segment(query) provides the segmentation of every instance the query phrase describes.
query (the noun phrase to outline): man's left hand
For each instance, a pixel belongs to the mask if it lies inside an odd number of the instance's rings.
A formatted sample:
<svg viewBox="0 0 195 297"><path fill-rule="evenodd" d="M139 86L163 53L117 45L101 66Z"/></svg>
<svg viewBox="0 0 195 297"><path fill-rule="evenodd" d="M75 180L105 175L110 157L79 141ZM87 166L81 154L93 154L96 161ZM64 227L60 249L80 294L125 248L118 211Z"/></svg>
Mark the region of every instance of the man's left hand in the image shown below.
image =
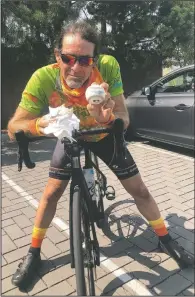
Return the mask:
<svg viewBox="0 0 195 297"><path fill-rule="evenodd" d="M104 89L106 93L106 96L104 101L100 104L89 104L88 103L87 108L91 116L93 116L97 122L102 123L102 124L108 122L111 116L115 103L111 98L111 96L109 92L108 91L109 86L107 83L103 83L99 86L102 86Z"/></svg>

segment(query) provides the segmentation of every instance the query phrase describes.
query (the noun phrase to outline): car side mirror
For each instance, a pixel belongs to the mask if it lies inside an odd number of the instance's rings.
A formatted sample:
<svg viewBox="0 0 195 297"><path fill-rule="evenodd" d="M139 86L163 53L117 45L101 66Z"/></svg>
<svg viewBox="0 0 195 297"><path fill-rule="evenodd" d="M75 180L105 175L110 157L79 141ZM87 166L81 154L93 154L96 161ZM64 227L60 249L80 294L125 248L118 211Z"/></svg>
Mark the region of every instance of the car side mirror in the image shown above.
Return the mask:
<svg viewBox="0 0 195 297"><path fill-rule="evenodd" d="M146 87L142 88L142 95L150 96L151 94L151 87Z"/></svg>

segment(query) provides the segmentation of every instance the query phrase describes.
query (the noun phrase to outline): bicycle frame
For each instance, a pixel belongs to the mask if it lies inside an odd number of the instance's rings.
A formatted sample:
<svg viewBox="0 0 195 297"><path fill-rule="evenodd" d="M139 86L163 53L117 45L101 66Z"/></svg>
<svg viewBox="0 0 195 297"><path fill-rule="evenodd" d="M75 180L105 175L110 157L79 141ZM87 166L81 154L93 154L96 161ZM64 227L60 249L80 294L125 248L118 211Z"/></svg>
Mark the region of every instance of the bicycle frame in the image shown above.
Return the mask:
<svg viewBox="0 0 195 297"><path fill-rule="evenodd" d="M92 232L92 236L93 246L98 254L97 261L96 265L99 265L99 246L95 230L94 222L98 223L94 218L94 212L98 213L99 207L98 209L97 204L94 210L94 201L92 201L87 185L81 166L80 161L80 144L73 142L74 143L67 142L67 137L61 140L66 146L65 150L69 149L71 154L72 172L72 177L70 193L70 207L69 211L70 217L70 240L71 262L71 267L74 267L73 239L72 216L73 193L74 187L79 187L86 207L85 211L87 219L86 220L88 224L87 229L86 227L87 232ZM123 153L123 139L124 123L122 119L117 118L113 123L112 128L103 128L87 130L74 130L72 134L73 139L78 139L78 137L86 135L92 135L104 133L113 133L115 140L116 148L115 153L116 157ZM35 163L32 162L30 158L28 148L29 142L35 141L36 137L30 140L25 134L23 130L18 130L15 134L17 142L19 147L18 154L18 171L21 171L23 162L25 163L26 167L31 169L35 167ZM106 178L99 169L97 165L91 159L89 150L85 149L86 165L93 167L97 170L97 176L100 181L100 175L102 178L102 188L105 189L106 187ZM104 196L101 192L100 194L100 200Z"/></svg>
<svg viewBox="0 0 195 297"><path fill-rule="evenodd" d="M99 245L96 234L95 224L96 222L97 227L101 228L101 215L104 214L103 197L107 192L105 193L107 181L106 178L99 169L96 155L92 162L91 151L82 145L85 151L85 168L89 168L94 167L96 171L97 179L96 185L98 186L97 192L98 202L93 200L89 192L83 171L80 163L81 141L71 143L67 138L63 138L60 142L64 143L65 148L64 152L69 154L71 157L72 178L70 190L69 224L70 234L70 245L71 267L76 269L79 276L79 281L82 277L82 284L84 280L83 268L87 267L90 272L90 279L91 281L89 290L93 292L95 291L93 274L90 270L100 265L100 254ZM87 130L73 130L72 135L73 139L78 140L80 136L101 134L102 133L111 133L114 135L116 148L115 153L116 157L124 153L123 150L123 137L124 123L122 119L117 118L113 123L112 127ZM18 145L18 171L22 171L23 162L27 168L34 168L36 164L31 161L28 149L29 142L35 141L36 138L30 139L26 136L23 130L18 130L15 134ZM86 290L81 283L78 283L79 292L86 292ZM73 225L73 220L75 221L73 217L73 213L76 209L76 225ZM84 256L80 257L81 253L83 254L83 247L87 253L87 258ZM79 245L77 246L78 241L73 234L73 229L79 238ZM73 203L73 197L75 197L75 203ZM82 240L82 234L84 231L84 236ZM97 219L94 214L98 214ZM80 222L80 213L82 216ZM75 261L77 261L76 268L75 265ZM76 243L76 247L72 245ZM79 251L79 253L75 253L75 251Z"/></svg>

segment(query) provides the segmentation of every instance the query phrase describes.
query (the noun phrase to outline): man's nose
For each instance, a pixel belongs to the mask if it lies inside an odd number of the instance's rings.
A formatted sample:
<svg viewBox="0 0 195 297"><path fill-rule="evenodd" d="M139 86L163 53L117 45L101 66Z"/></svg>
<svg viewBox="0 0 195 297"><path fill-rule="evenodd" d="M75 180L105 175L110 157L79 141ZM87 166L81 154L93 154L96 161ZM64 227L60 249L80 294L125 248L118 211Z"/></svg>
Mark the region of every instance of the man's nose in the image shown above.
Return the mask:
<svg viewBox="0 0 195 297"><path fill-rule="evenodd" d="M80 70L81 67L78 61L77 60L71 68L74 72L75 71Z"/></svg>

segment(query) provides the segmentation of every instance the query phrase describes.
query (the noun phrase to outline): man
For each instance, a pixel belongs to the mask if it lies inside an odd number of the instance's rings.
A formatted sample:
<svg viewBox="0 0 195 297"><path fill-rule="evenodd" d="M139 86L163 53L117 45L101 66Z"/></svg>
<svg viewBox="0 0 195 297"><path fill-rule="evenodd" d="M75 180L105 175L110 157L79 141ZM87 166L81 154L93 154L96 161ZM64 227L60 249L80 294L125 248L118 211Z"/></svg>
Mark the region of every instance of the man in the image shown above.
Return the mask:
<svg viewBox="0 0 195 297"><path fill-rule="evenodd" d="M56 64L49 65L37 70L30 79L22 95L21 101L13 117L9 122L8 129L10 137L13 138L15 133L18 129L22 129L27 133L34 135L40 135L44 132L43 128L47 126L49 123L44 116L38 117L45 106L57 107L63 104L66 106L72 106L76 115L80 118L80 128L89 129L93 127L100 127L109 125L116 117L123 118L126 128L129 124L129 116L125 104L119 65L114 57L106 55L102 55L98 56L98 37L96 31L87 23L80 21L70 25L62 31L58 44L55 50ZM118 169L112 167L112 159L114 143L112 136L98 135L85 139L86 143L110 168L117 176L125 189L134 199L139 210L142 214L149 222L159 237L160 243L164 251L171 255L179 264L187 266L193 263L193 259L188 255L184 251L169 235L156 203L142 180L136 165L128 150L126 150L126 158ZM55 214L57 203L66 188L71 175L68 165L69 159L63 155L63 145L58 140L50 165L48 182L43 193L36 216L35 223L32 234L32 241L29 251L27 255L19 266L12 279L13 284L20 287L31 277L40 264L40 255L41 243L52 220ZM87 102L85 98L85 89L94 82L102 85L105 89L107 93L106 103L98 105L92 105Z"/></svg>

